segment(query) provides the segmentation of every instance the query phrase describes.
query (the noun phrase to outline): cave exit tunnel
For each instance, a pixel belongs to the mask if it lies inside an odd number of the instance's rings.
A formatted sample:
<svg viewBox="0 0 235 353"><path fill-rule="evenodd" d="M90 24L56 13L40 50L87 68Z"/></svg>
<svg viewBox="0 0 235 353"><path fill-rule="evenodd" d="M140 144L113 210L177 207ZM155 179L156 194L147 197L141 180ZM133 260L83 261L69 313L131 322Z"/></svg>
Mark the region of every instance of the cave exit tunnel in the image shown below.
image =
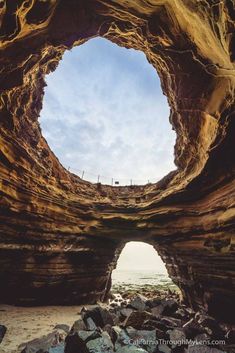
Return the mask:
<svg viewBox="0 0 235 353"><path fill-rule="evenodd" d="M194 1L156 1L156 5L145 1L108 1L104 0L74 1L61 0L38 2L16 2L0 8L0 16L2 20L0 43L0 85L1 89L0 152L0 280L4 285L0 292L0 301L25 305L87 303L106 298L110 285L110 276L123 246L129 241L143 241L153 245L165 263L170 277L180 287L185 302L194 308L203 308L220 320L234 321L231 311L234 300L234 189L234 150L235 146L234 101L235 81L234 77L233 14L229 2L207 6L203 1L196 7ZM101 36L121 46L142 50L159 75L163 91L167 95L170 108L170 121L176 132L175 159L177 170L170 173L157 183L143 186L113 187L86 182L64 168L50 149L42 134L38 121L42 105L45 83L45 75L55 70L65 51L97 36Z"/></svg>

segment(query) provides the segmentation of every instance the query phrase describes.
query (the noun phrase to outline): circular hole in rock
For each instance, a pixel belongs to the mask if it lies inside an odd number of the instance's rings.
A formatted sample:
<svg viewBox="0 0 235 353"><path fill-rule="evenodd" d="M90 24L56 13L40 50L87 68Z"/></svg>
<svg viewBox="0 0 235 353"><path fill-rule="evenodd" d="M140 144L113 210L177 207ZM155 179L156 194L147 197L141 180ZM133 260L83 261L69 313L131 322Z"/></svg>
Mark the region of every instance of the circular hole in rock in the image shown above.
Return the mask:
<svg viewBox="0 0 235 353"><path fill-rule="evenodd" d="M160 81L155 69L148 62L143 52L130 49L122 48L102 38L96 38L65 53L61 62L55 72L47 76L46 80L47 84L40 120L43 134L55 154L65 168L91 182L100 182L104 184L121 185L155 183L175 168L173 152L175 139L175 134L169 122L169 108L166 98L161 91Z"/></svg>

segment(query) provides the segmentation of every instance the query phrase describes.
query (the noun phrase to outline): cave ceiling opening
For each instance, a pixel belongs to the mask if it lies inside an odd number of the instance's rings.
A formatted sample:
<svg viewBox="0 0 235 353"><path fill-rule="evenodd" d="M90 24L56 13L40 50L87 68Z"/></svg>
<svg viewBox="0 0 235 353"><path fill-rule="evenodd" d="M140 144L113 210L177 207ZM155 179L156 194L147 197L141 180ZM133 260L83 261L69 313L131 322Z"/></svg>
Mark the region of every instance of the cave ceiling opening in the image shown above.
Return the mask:
<svg viewBox="0 0 235 353"><path fill-rule="evenodd" d="M0 300L10 303L71 303L94 302L104 297L110 287L110 274L116 263L121 243L132 240L140 240L152 243L165 263L171 278L180 287L185 302L195 309L202 308L220 319L234 321L231 309L234 303L234 292L235 172L235 119L234 15L235 11L233 1L194 0L135 0L100 0L78 1L72 0L24 1L6 1L0 9L1 29L0 111L0 193L0 280L4 285L0 293ZM170 109L170 121L176 133L176 141L174 149L176 170L170 173L157 183L133 187L114 187L89 183L64 168L50 149L42 134L38 120L42 106L46 75L56 69L66 50L83 44L88 40L98 36L103 37L120 46L142 51L159 74L163 92L167 97Z"/></svg>
<svg viewBox="0 0 235 353"><path fill-rule="evenodd" d="M175 134L169 121L170 112L166 97L162 93L160 81L155 68L150 65L142 52L136 50L123 48L103 38L95 38L65 53L56 70L46 77L46 87L39 121L42 129L42 133L51 148L64 167L87 180L96 183L99 175L99 180L102 184L121 185L154 183L175 169L174 160L174 154Z"/></svg>

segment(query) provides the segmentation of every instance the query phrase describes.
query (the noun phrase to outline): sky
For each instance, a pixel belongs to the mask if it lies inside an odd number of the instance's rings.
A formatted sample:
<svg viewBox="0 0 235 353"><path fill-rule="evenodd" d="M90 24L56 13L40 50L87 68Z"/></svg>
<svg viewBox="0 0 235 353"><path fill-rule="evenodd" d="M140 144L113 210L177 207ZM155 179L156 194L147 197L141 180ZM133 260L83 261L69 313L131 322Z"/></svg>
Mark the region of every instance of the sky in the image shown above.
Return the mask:
<svg viewBox="0 0 235 353"><path fill-rule="evenodd" d="M127 271L156 271L156 273L162 273L167 274L167 271L165 265L160 257L156 251L151 245L141 242L128 242L124 248L119 258L117 265L117 270Z"/></svg>
<svg viewBox="0 0 235 353"><path fill-rule="evenodd" d="M97 183L98 174L102 183L110 184L112 179L120 181L120 185L128 185L131 179L133 184L143 184L158 181L168 173L175 169L173 151L175 140L175 134L169 122L169 109L166 98L162 93L160 81L155 69L149 64L144 54L136 50L122 48L105 39L95 38L80 46L66 52L57 69L46 77L47 85L40 118L40 122L43 134L52 150L64 166L80 176L85 170L84 179Z"/></svg>

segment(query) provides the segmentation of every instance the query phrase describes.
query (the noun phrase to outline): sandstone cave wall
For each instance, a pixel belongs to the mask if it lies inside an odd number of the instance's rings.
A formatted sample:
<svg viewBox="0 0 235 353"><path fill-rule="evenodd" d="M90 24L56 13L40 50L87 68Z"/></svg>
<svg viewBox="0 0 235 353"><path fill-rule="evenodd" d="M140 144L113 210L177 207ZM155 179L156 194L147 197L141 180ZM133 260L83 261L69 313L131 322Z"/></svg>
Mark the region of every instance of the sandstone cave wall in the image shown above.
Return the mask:
<svg viewBox="0 0 235 353"><path fill-rule="evenodd" d="M119 1L93 0L83 1L63 0L33 1L29 3L21 0L1 2L0 9L0 198L0 281L5 284L0 296L2 301L26 303L55 302L66 303L91 301L104 298L110 283L109 278L123 243L130 240L140 240L154 243L163 258L174 281L181 287L185 299L194 307L204 307L220 317L223 310L225 319L229 317L229 304L234 298L234 152L235 148L234 99L235 76L234 71L234 30L235 12L233 0L220 2L211 0L187 1L178 0L132 1ZM149 61L156 69L161 79L163 92L167 95L171 110L170 120L177 134L175 149L175 160L177 169L157 184L144 186L116 188L91 184L66 171L51 151L42 135L38 119L42 105L46 74L55 70L65 50L81 44L95 36L103 36L119 45L144 51Z"/></svg>

